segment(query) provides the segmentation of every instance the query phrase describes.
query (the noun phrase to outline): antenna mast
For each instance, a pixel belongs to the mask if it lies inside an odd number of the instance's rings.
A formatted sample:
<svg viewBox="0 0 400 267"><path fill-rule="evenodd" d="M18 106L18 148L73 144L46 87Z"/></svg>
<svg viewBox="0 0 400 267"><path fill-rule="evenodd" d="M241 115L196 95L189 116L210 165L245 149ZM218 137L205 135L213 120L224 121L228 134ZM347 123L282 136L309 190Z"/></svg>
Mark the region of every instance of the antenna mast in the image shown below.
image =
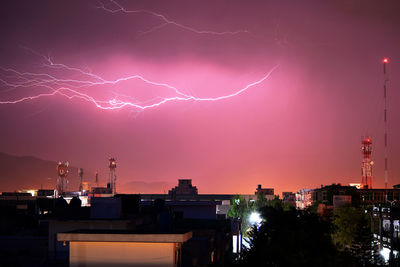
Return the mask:
<svg viewBox="0 0 400 267"><path fill-rule="evenodd" d="M109 158L109 170L110 168L109 177L109 181L107 185L107 187L111 189L112 194L115 194L116 192L116 177L115 170L117 166L116 163L116 159L114 158Z"/></svg>
<svg viewBox="0 0 400 267"><path fill-rule="evenodd" d="M386 69L386 65L389 61L388 57L382 60L383 64L384 84L383 88L384 90L384 169L385 184L386 198L387 201L387 193L388 173L388 138L387 131L388 133L387 113L387 83L389 80L387 76Z"/></svg>
<svg viewBox="0 0 400 267"><path fill-rule="evenodd" d="M98 171L96 171L95 174L95 179L96 187L100 186L98 184Z"/></svg>
<svg viewBox="0 0 400 267"><path fill-rule="evenodd" d="M69 163L68 162L62 163L60 160L57 165L58 178L57 185L57 189L58 195L62 195L65 193L67 184L68 183L67 179Z"/></svg>
<svg viewBox="0 0 400 267"><path fill-rule="evenodd" d="M82 194L83 190L83 175L84 173L83 168L79 168L78 170L78 174L80 178L80 181L79 190Z"/></svg>
<svg viewBox="0 0 400 267"><path fill-rule="evenodd" d="M371 189L372 187L372 166L374 163L371 159L372 149L371 144L372 146L372 140L368 137L366 137L366 138L362 140L362 152L363 158L361 167L362 179L361 188L364 189Z"/></svg>

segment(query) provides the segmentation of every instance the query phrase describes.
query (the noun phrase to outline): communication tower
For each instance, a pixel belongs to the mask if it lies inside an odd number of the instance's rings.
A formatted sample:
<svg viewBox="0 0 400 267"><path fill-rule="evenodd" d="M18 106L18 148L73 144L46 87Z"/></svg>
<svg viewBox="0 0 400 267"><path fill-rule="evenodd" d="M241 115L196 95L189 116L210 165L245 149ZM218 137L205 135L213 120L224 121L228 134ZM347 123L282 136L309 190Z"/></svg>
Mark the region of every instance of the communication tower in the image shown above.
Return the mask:
<svg viewBox="0 0 400 267"><path fill-rule="evenodd" d="M371 160L372 148L372 142L370 138L366 137L361 141L362 147L362 152L363 158L361 168L362 179L361 188L364 189L371 189L372 187L372 165L375 163Z"/></svg>
<svg viewBox="0 0 400 267"><path fill-rule="evenodd" d="M63 163L60 160L57 165L58 180L57 181L57 189L58 195L63 195L66 191L68 180L67 181L69 163L68 161Z"/></svg>
<svg viewBox="0 0 400 267"><path fill-rule="evenodd" d="M81 193L83 190L83 176L84 172L83 168L79 168L78 171L78 176L80 177L80 181L79 190Z"/></svg>
<svg viewBox="0 0 400 267"><path fill-rule="evenodd" d="M114 158L109 158L109 170L110 168L109 177L109 181L107 185L107 188L110 188L112 192L112 194L115 194L116 192L116 173L115 175L117 165L116 164L116 159Z"/></svg>
<svg viewBox="0 0 400 267"><path fill-rule="evenodd" d="M95 174L95 179L96 187L100 186L98 184L98 171L96 171Z"/></svg>

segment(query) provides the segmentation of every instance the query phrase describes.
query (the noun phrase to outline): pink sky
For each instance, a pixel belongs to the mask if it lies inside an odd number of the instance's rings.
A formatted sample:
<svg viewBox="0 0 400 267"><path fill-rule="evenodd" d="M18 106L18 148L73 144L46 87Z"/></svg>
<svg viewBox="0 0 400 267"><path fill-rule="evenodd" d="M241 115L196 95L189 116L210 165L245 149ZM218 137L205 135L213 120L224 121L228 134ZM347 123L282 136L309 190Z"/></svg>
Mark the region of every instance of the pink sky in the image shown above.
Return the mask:
<svg viewBox="0 0 400 267"><path fill-rule="evenodd" d="M118 161L118 180L121 184L136 181L176 183L178 178L191 178L201 193L252 193L258 184L275 188L277 193L318 187L322 184L360 182L361 150L361 136L370 135L373 141L374 187L383 187L383 79L381 58L390 56L389 71L389 185L400 183L400 140L399 75L400 20L397 15L399 4L395 1L376 2L372 1L307 1L301 4L296 1L194 1L190 4L186 1L120 1L129 10L146 9L193 28L218 32L244 30L250 32L233 35L198 34L170 24L147 34L139 34L163 22L147 13L110 13L97 7L98 1L38 1L3 1L1 5L1 33L5 41L0 44L1 67L39 73L50 71L41 65L42 60L20 46L26 46L45 55L50 55L53 61L95 73L107 79L115 79L138 73L150 80L169 84L197 97L215 97L230 94L261 78L275 66L280 65L267 80L234 97L220 101L198 102L194 101L172 102L138 113L136 109L102 110L89 102L57 96L42 98L17 104L0 105L0 147L3 152L19 155L31 155L50 160L69 160L72 165L99 171L104 178L107 174L107 156L115 156ZM111 85L86 88L82 91L96 98L109 100L118 95L120 99L145 101L158 97L170 97L174 92L135 80ZM0 101L13 100L47 91L39 86L12 90L5 85L0 85ZM65 79L83 79L74 72L49 70ZM3 70L0 79L9 78Z"/></svg>

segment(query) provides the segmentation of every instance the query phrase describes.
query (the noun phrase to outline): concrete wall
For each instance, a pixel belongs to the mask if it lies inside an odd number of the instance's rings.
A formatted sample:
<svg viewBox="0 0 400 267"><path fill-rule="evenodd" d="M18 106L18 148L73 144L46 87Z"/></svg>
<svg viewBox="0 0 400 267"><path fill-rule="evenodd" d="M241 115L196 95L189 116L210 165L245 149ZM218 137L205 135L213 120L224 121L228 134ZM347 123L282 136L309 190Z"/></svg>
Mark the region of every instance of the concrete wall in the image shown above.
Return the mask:
<svg viewBox="0 0 400 267"><path fill-rule="evenodd" d="M159 267L164 266L174 266L176 243L151 243L129 242L70 242L70 267L81 267L85 266L90 267L114 266L118 267L127 266Z"/></svg>
<svg viewBox="0 0 400 267"><path fill-rule="evenodd" d="M81 229L94 229L127 230L133 230L136 226L126 220L75 220L77 221L69 220L64 221L60 220L54 220L49 222L49 228L48 243L49 257L51 258L68 259L69 248L68 243L69 242L65 243L57 241L57 234L62 232L66 232L73 231Z"/></svg>

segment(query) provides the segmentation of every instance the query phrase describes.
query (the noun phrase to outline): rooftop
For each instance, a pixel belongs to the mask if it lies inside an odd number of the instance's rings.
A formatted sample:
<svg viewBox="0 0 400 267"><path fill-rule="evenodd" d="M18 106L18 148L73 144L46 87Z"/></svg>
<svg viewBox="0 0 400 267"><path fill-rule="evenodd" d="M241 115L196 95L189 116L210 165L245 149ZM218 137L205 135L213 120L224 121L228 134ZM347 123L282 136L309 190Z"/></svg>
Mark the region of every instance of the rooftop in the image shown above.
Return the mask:
<svg viewBox="0 0 400 267"><path fill-rule="evenodd" d="M183 243L192 238L192 232L173 232L169 233L145 232L139 232L120 230L80 230L76 231L62 233L57 233L57 241L80 242L134 242L157 243Z"/></svg>

